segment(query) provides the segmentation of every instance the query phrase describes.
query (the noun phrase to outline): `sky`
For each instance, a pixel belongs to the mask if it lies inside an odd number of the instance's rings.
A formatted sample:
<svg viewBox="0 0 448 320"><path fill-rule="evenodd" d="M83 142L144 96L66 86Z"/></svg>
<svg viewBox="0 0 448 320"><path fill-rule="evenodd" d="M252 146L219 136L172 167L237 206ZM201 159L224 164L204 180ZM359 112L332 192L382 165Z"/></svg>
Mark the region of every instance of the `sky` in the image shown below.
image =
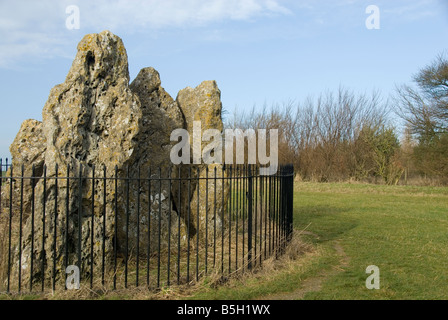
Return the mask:
<svg viewBox="0 0 448 320"><path fill-rule="evenodd" d="M140 69L151 66L160 72L163 87L175 99L179 90L188 86L195 87L205 80L216 80L220 89L223 106L227 114L289 102L299 102L326 91L335 91L341 86L357 93L370 93L376 89L386 98L394 94L395 86L403 84L412 84L413 75L430 63L440 54L448 51L448 0L194 0L14 0L0 0L0 158L10 157L9 149L23 121L27 119L43 119L41 114L51 88L64 81L76 54L77 45L84 35L109 30L121 38L127 50L131 81L136 77Z"/></svg>

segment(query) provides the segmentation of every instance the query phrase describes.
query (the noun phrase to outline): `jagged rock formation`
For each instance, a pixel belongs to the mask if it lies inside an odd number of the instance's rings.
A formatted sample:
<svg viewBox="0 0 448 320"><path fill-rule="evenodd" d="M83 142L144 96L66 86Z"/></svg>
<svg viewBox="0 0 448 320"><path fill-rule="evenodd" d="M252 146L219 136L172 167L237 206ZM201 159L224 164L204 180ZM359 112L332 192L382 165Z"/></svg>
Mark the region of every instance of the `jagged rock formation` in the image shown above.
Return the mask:
<svg viewBox="0 0 448 320"><path fill-rule="evenodd" d="M24 165L25 176L31 176L31 167L35 165L34 174L40 179L35 179L24 187L24 226L21 247L21 261L23 274L28 275L33 255L34 277L38 279L42 270L40 261L44 261L44 267L49 274L54 260L60 275L67 250L69 264L77 264L80 255L83 262L83 273L87 272L92 263L98 266L104 245L107 262L111 260L116 239L119 252L136 246L138 233L140 248L156 250L159 224L161 228L161 245L165 246L170 236L177 241L178 233L177 224L169 222L177 220L179 214L185 219L184 211L180 213L178 208L199 207L201 225L205 220L205 211L214 212L214 204L204 198L206 186L201 182L191 184L191 193L183 192L181 200L177 198L179 186L175 183L169 184L168 180L140 181L124 179L129 172L132 177L158 178L160 174L185 177L188 169L174 167L171 172L170 152L171 148L170 133L177 128L185 128L191 132L193 120L202 120L202 131L211 128L222 130L220 91L214 81L206 81L195 89L188 88L180 91L176 101L162 88L159 73L152 68L142 69L135 80L130 84L127 55L122 40L108 31L97 34L91 34L84 37L78 46L78 52L64 83L56 86L52 89L43 110L43 121L26 120L10 148L14 170ZM107 176L120 178L115 185L115 180L77 179L78 174L87 177L103 177L103 167ZM228 197L228 188L220 183L217 189L219 199ZM209 221L219 227L223 226L223 210L220 206L216 208L219 221ZM31 220L30 192L33 188L36 195L34 215ZM195 216L190 221L190 237L194 236L197 229ZM186 227L184 222L180 229L182 242L187 239ZM52 235L56 227L58 234L56 243L47 235ZM207 165L199 165L200 177L205 174ZM214 185L209 184L209 194L213 194ZM218 174L222 177L221 168L217 164ZM45 240L44 247L40 245L44 236ZM90 243L94 243L93 256ZM198 205L196 192L200 193ZM214 165L209 171L213 175ZM67 181L66 176L74 177Z"/></svg>

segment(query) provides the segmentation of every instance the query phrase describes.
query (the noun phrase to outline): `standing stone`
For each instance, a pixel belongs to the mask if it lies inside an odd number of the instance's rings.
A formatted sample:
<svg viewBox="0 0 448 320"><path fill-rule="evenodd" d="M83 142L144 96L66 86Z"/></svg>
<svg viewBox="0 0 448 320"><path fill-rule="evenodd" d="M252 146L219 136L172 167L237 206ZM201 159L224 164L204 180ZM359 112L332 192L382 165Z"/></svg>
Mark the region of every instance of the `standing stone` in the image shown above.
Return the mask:
<svg viewBox="0 0 448 320"><path fill-rule="evenodd" d="M130 197L130 212L137 212L137 203L140 202L140 212L150 211L150 217L144 216L139 223L144 226L144 236L140 237L140 247L145 248L148 244L146 235L149 231L151 237L150 242L152 249L156 250L158 243L158 235L161 231L162 248L166 248L171 234L172 243L177 242L177 224L178 216L173 204L171 189L173 183L165 178L174 177L177 168L173 167L169 157L172 146L170 135L173 130L184 126L183 116L176 102L162 87L159 73L153 68L149 67L141 70L135 80L131 83L130 88L138 97L141 103L142 116L141 129L136 138L136 142L140 146L134 154L135 161L131 167L131 172L140 172L143 178L150 176L155 180L150 184L142 183L139 188L133 188ZM132 227L132 233L135 239L137 232L137 227L136 215L131 216L130 224ZM181 229L181 235L182 242L186 240L183 223ZM165 179L157 181L161 175ZM138 201L138 194L140 194L140 201ZM159 218L161 222L159 231Z"/></svg>
<svg viewBox="0 0 448 320"><path fill-rule="evenodd" d="M215 167L217 173L217 177L220 182L216 186L217 199L222 199L222 193L224 193L225 205L229 196L229 184L227 178L226 173L221 164L199 164L192 167L190 193L186 192L183 193L181 199L176 199L177 203L184 208L190 207L189 215L190 227L190 236L194 236L199 231L200 236L204 238L206 226L210 231L214 230L209 226L215 226L215 205L213 202L215 190L214 183L206 183L207 167L209 177L214 177ZM201 125L201 135L208 129L215 129L221 132L223 131L222 112L221 93L215 81L204 81L194 89L189 87L182 90L178 93L177 101L182 112L185 118L186 128L190 135L190 145L193 146L193 139L202 139L199 137L194 137L194 121L200 121ZM216 224L218 227L222 226L225 216L226 206L216 205ZM183 176L191 175L184 168ZM184 190L188 190L188 186L184 186ZM224 176L224 183L222 183L222 176ZM204 144L201 149L204 150Z"/></svg>
<svg viewBox="0 0 448 320"><path fill-rule="evenodd" d="M106 261L110 260L113 247L115 213L112 207L106 205L114 203L115 191L113 181L96 180L93 186L91 180L74 178L69 180L67 189L67 179L60 179L56 188L56 177L75 177L79 174L84 177L91 177L95 172L98 176L105 165L109 177L114 176L114 167L118 167L119 176L123 176L124 168L131 161L136 145L135 138L140 130L139 123L142 116L139 99L129 90L129 78L127 56L122 40L108 31L97 34L91 34L84 37L78 46L78 52L64 83L58 85L52 89L43 110L42 133L45 144L43 155L47 180L40 179L35 188L35 218L27 220L24 230L24 239L22 243L22 272L29 275L30 260L33 256L33 275L38 280L41 275L45 276L42 267L50 273L55 260L59 271L65 257L65 250L68 250L68 264L77 264L81 257L83 273L87 273L93 261L99 262L104 238ZM118 189L119 215L123 214L123 184L121 180ZM51 236L55 228L62 234L54 245ZM90 242L92 231L94 248L92 257ZM102 189L105 188L107 199L103 199ZM106 228L102 229L105 211ZM60 166L56 176L56 165ZM92 207L93 194L95 203ZM14 143L11 148L16 149Z"/></svg>
<svg viewBox="0 0 448 320"><path fill-rule="evenodd" d="M34 165L34 177L41 177L43 173L44 161L44 155L46 147L46 142L42 132L42 122L35 120L27 120L22 123L21 127L12 144L10 150L12 157L13 176L21 176L23 167L23 177L32 177ZM33 184L37 183L38 179L33 180L29 179L23 179L23 193L30 196ZM6 180L6 184L2 188L2 205L9 204L9 186L10 180ZM23 200L23 212L30 212L31 208L31 198L26 196ZM13 198L12 204L16 212L20 209L20 197L17 196ZM21 188L21 182L17 182L13 184L13 193L19 196ZM5 176L11 176L10 169Z"/></svg>
<svg viewBox="0 0 448 320"><path fill-rule="evenodd" d="M205 81L195 88L188 87L180 91L177 97L177 101L181 110L184 115L186 123L186 128L191 135L193 131L193 121L201 121L202 130L212 129L223 130L223 124L221 114L222 113L221 92L218 87L216 81Z"/></svg>

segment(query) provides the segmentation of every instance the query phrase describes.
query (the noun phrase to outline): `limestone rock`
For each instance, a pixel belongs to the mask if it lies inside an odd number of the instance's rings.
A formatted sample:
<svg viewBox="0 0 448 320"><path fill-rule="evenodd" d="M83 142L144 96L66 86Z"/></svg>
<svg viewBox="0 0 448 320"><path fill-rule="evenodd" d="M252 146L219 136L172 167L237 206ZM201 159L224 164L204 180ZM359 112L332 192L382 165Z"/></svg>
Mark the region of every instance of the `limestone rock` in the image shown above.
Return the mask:
<svg viewBox="0 0 448 320"><path fill-rule="evenodd" d="M185 127L190 135L190 144L193 145L193 125L194 121L200 121L202 134L205 130L212 129L223 131L221 93L215 81L204 81L194 89L189 87L184 89L179 92L176 100L185 118ZM210 173L214 174L215 167L218 174L222 175L226 178L226 174L221 164L215 164L211 165L203 164L192 166L190 193L184 192L179 200L177 196L175 199L176 203L184 208L191 207L189 219L192 224L190 228L191 237L197 233L198 228L205 230L206 225L215 225L214 218L212 215L208 215L207 212L214 212L214 207L206 203L206 192L210 197L215 193L214 184L209 184L208 189L205 181L207 166ZM219 197L223 192L226 201L229 195L228 191L229 187L227 179L225 179L223 184L217 184L216 192ZM224 219L225 206L217 206L217 219ZM187 169L183 169L182 175L186 177L190 175ZM188 191L188 187L185 182L183 189ZM217 225L223 225L223 221L217 221ZM197 211L199 205L199 218ZM205 231L200 235L205 236ZM199 226L196 224L199 219Z"/></svg>
<svg viewBox="0 0 448 320"><path fill-rule="evenodd" d="M193 121L201 121L202 130L212 129L223 130L223 126L221 114L222 112L221 93L217 85L216 81L205 81L195 88L188 87L180 91L177 97L177 101L181 110L184 115L186 123L186 128L191 134L193 131Z"/></svg>
<svg viewBox="0 0 448 320"><path fill-rule="evenodd" d="M171 164L170 160L170 152L172 145L170 139L171 132L175 129L184 127L183 116L177 104L161 86L159 73L154 68L146 68L141 70L136 78L130 86L131 90L137 95L141 104L142 117L140 125L141 129L136 138L137 144L143 147L138 148L134 157L139 159L139 165L148 166L155 168L161 167L166 168Z"/></svg>
<svg viewBox="0 0 448 320"><path fill-rule="evenodd" d="M126 165L129 161L136 146L134 139L139 131L139 120L141 116L140 103L128 87L129 80L127 56L121 39L107 31L98 34L91 34L84 37L78 46L78 52L64 83L54 87L51 91L42 113L42 139L46 147L41 148L43 161L47 169L45 174L48 179L40 179L36 186L35 217L27 220L24 230L24 239L21 245L23 273L28 275L31 258L44 261L43 267L48 270L54 260L60 266L63 260L65 248L70 248L68 260L70 264L76 264L79 253L86 263L91 263L85 258L93 259L90 250L75 230L81 228L83 236L88 225L102 220L102 213L106 212L106 229L95 234L94 243L102 242L102 233L105 237L106 256L111 256L114 221L114 213L111 207L103 211L100 205L104 203L113 203L114 190L112 181L100 181L96 187L84 180L78 183L79 179L59 180L60 184L67 183L66 188L56 187L56 177L75 177L79 173L84 176L91 176L95 165L100 169L107 165L109 176L112 176L114 167ZM107 188L107 199L102 199L102 193L98 194L95 200L99 204L97 213L91 211L94 192L96 188ZM47 235L53 233L54 227L62 233L55 245ZM41 263L34 263L33 275L38 278L42 274ZM45 239L43 245L32 245L36 239ZM99 256L99 245L95 250L94 255ZM17 145L13 143L11 150L19 149ZM54 245L57 255L53 256ZM79 241L85 246L78 247ZM56 164L60 167L56 173Z"/></svg>
<svg viewBox="0 0 448 320"><path fill-rule="evenodd" d="M125 49L121 39L110 32L106 31L99 34L93 34L85 36L78 46L78 52L64 83L52 89L48 100L43 110L43 129L47 142L47 149L45 153L45 161L49 169L53 168L55 163L64 164L71 164L75 168L79 163L84 163L90 167L94 164L99 165L107 165L108 169L113 169L115 165L121 166L129 161L137 145L134 139L139 132L139 121L142 116L139 100L132 92L129 87L129 78L127 57Z"/></svg>
<svg viewBox="0 0 448 320"><path fill-rule="evenodd" d="M159 73L153 68L149 67L141 70L130 86L131 91L138 97L141 104L142 117L139 124L140 130L135 139L136 143L139 147L135 149L130 167L130 172L140 173L140 178L153 178L153 183L142 183L138 186L131 186L129 209L131 213L129 221L131 239L137 237L137 224L141 225L139 243L141 248L146 248L148 244L148 234L150 237L149 243L154 251L158 246L158 234L161 233L162 249L166 246L170 235L172 243L177 242L177 213L172 203L171 186L168 179L158 180L160 177L169 178L177 169L171 166L170 155L172 144L170 140L170 135L173 130L183 126L183 116L176 102L162 87ZM185 228L182 222L180 236L185 240ZM138 222L136 213L138 209L140 203L140 218ZM123 240L127 229L122 227L121 231ZM121 214L118 218L126 216ZM126 223L120 223L124 227ZM150 212L149 216L145 212Z"/></svg>
<svg viewBox="0 0 448 320"><path fill-rule="evenodd" d="M23 165L27 169L34 164L37 171L41 172L42 170L44 161L43 156L45 152L46 144L45 138L42 133L42 122L30 119L31 120L26 120L22 123L21 127L12 144L14 147L10 149L13 161L13 165L14 167ZM30 176L28 172L24 176ZM35 174L39 175L41 174L37 173Z"/></svg>
<svg viewBox="0 0 448 320"><path fill-rule="evenodd" d="M34 164L34 177L39 177L43 174L44 158L44 154L46 146L45 138L42 133L42 122L35 120L25 120L22 125L11 146L10 151L12 158L13 176L22 176L22 165L23 167L23 177L31 177L33 172L32 169ZM30 194L32 189L32 184L37 183L38 179L33 180L29 179L23 179L23 190L24 194ZM9 184L10 180L6 180L6 184L2 188L2 202L5 204L9 203ZM31 206L30 197L23 197L23 212L30 212ZM20 210L20 197L13 197L12 205L16 210L14 211ZM14 194L20 194L21 184L17 182L13 184ZM5 176L10 176L11 174L10 169Z"/></svg>

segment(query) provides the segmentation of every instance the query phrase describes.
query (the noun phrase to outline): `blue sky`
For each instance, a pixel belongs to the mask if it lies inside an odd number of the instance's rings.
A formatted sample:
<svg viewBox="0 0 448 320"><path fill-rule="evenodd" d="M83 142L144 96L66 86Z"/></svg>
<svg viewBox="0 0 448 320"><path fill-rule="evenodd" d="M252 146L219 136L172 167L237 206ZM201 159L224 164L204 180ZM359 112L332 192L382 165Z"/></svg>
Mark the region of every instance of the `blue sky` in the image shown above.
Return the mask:
<svg viewBox="0 0 448 320"><path fill-rule="evenodd" d="M223 107L230 113L247 109L291 101L299 102L327 90L336 90L340 86L362 93L378 89L385 98L392 94L396 84L411 83L412 75L429 63L439 54L448 50L448 0L254 0L98 0L94 1L80 0L0 0L0 144L0 157L9 157L9 148L23 120L31 118L41 120L41 112L51 88L64 81L76 52L76 46L85 34L99 32L108 29L122 38L128 52L131 82L141 68L152 66L160 72L163 86L175 99L178 91L188 86L194 87L204 80L216 80L222 92ZM66 8L74 4L79 8L80 29L70 30L66 27ZM380 29L368 30L365 23L369 15L365 9L370 5L376 5L380 11Z"/></svg>

